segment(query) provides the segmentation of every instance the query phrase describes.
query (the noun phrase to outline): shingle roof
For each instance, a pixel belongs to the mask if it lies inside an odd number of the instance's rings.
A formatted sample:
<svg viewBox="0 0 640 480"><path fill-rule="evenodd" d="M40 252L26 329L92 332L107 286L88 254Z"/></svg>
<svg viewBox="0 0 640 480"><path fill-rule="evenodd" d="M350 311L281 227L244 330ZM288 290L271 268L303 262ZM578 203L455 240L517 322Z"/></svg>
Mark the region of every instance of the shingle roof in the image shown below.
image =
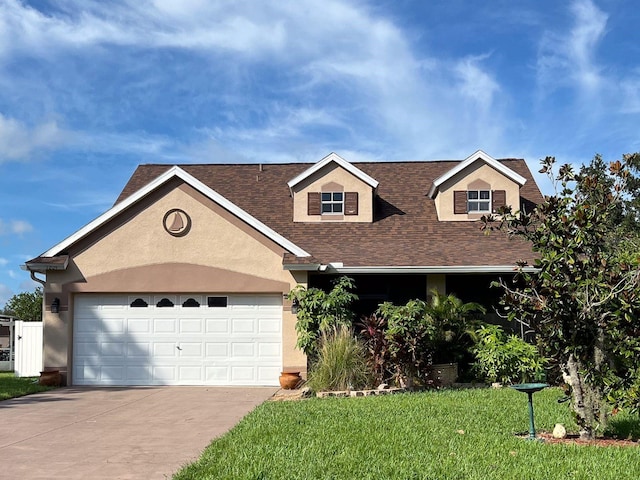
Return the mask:
<svg viewBox="0 0 640 480"><path fill-rule="evenodd" d="M529 244L519 239L510 239L499 231L485 236L477 222L443 222L438 220L434 201L427 196L433 180L457 165L460 161L443 161L417 162L354 162L355 166L379 182L374 208L375 216L373 223L341 223L337 222L293 223L293 203L287 182L308 168L310 164L213 164L179 165L187 172L313 256L314 260L322 263L341 262L346 266L479 266L512 265L519 260L532 261L534 257ZM524 160L518 159L502 159L501 163L524 177L527 181L520 191L523 203L536 204L542 202L542 196ZM169 169L170 165L147 164L139 166L123 190L116 203L121 201Z"/></svg>

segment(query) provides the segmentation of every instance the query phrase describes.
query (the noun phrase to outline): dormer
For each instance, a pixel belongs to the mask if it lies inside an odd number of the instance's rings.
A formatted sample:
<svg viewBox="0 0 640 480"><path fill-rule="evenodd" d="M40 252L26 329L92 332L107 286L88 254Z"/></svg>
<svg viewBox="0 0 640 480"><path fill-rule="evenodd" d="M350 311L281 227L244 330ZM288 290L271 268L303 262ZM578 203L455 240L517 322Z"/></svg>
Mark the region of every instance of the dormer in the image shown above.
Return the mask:
<svg viewBox="0 0 640 480"><path fill-rule="evenodd" d="M377 181L335 153L332 153L288 182L294 204L293 217L293 222L373 222L373 210L374 196L378 185Z"/></svg>
<svg viewBox="0 0 640 480"><path fill-rule="evenodd" d="M515 211L520 209L520 187L525 184L526 179L483 151L479 150L439 177L435 179L429 193L430 198L434 199L439 221L472 221L477 220L483 215L497 212L501 206L510 205Z"/></svg>

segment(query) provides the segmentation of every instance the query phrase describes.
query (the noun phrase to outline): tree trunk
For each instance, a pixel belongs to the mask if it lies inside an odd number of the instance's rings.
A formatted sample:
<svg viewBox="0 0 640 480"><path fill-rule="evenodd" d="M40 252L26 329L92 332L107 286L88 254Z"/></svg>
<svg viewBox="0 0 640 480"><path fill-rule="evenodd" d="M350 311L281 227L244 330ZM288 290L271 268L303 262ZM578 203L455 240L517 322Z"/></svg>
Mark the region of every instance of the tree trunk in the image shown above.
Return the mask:
<svg viewBox="0 0 640 480"><path fill-rule="evenodd" d="M591 440L595 438L596 429L602 419L600 416L600 411L602 395L598 388L586 382L584 377L581 372L582 366L578 360L571 354L563 369L563 375L564 381L571 387L572 402L571 404L575 414L576 419L579 429L580 439L585 440Z"/></svg>

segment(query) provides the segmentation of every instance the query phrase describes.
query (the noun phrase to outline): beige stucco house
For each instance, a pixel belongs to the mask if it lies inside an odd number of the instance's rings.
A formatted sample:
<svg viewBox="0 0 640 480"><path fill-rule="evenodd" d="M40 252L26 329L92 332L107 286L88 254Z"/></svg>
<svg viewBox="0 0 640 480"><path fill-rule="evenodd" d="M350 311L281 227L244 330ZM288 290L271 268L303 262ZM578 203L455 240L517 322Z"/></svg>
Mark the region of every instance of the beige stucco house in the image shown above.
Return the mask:
<svg viewBox="0 0 640 480"><path fill-rule="evenodd" d="M44 343L44 367L62 370L68 385L276 385L282 369L306 371L306 358L295 346L295 316L285 295L296 285L327 286L331 278L345 274L356 279L362 312L384 301L426 296L430 288L477 296L486 293L489 276L512 273L515 261L533 259L529 244L500 235L484 236L474 220L506 203L516 209L539 202L542 197L523 159L496 160L480 150L463 161L350 163L334 153L314 164L140 165L111 209L25 265L35 278L45 282Z"/></svg>

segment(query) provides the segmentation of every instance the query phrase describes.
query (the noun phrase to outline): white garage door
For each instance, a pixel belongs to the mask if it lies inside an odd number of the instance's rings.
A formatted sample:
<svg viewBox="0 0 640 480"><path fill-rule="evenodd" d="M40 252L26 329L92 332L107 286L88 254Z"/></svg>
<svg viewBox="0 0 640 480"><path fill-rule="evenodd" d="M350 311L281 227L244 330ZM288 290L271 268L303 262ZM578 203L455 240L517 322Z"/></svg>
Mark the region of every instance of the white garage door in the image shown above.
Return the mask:
<svg viewBox="0 0 640 480"><path fill-rule="evenodd" d="M278 295L127 295L77 295L74 302L73 369L73 384L81 385L277 385L282 364L281 353L282 323L282 297Z"/></svg>

